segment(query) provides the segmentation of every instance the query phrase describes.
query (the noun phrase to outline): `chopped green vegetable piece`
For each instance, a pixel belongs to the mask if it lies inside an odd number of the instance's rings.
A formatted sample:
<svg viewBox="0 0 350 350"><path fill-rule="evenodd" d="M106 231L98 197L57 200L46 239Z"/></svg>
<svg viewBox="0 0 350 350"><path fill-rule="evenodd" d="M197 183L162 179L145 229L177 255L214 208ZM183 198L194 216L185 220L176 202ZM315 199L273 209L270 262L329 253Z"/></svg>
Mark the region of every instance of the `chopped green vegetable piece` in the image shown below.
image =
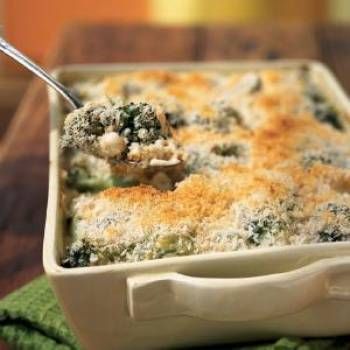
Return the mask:
<svg viewBox="0 0 350 350"><path fill-rule="evenodd" d="M81 167L72 167L68 172L67 176L66 181L67 186L76 190L79 192L95 192L103 190L114 186L119 187L129 187L135 185L136 181L129 179L125 179L115 176L94 176L89 174L88 170Z"/></svg>
<svg viewBox="0 0 350 350"><path fill-rule="evenodd" d="M217 155L225 157L232 156L237 158L242 155L243 149L244 148L240 145L231 143L232 144L227 144L215 145L212 149L211 151Z"/></svg>
<svg viewBox="0 0 350 350"><path fill-rule="evenodd" d="M62 264L65 267L84 267L90 265L90 259L92 254L96 254L97 250L95 246L94 246L86 240L81 240L83 241L78 241L74 242L68 250L66 258L63 259Z"/></svg>
<svg viewBox="0 0 350 350"><path fill-rule="evenodd" d="M330 242L343 241L344 239L343 235L338 228L326 227L328 228L323 229L322 231L318 232L320 242Z"/></svg>
<svg viewBox="0 0 350 350"><path fill-rule="evenodd" d="M284 223L271 215L267 215L260 218L251 220L245 227L249 232L248 241L249 243L257 245L257 246L261 244L261 242L265 235L269 233L274 234L279 232L285 225Z"/></svg>
<svg viewBox="0 0 350 350"><path fill-rule="evenodd" d="M182 235L171 234L171 235L159 236L155 243L155 257L159 258L167 256L179 256L192 254L194 250L195 246L194 241L192 236L188 235Z"/></svg>
<svg viewBox="0 0 350 350"><path fill-rule="evenodd" d="M344 129L343 123L342 123L339 115L335 109L327 100L323 94L314 86L310 86L305 93L312 103L313 113L316 119L323 123L329 124L335 128L340 131Z"/></svg>
<svg viewBox="0 0 350 350"><path fill-rule="evenodd" d="M100 156L98 138L107 132L115 132L126 139L129 143L134 142L138 142L146 144L152 143L164 136L161 123L157 116L156 110L150 104L144 103L130 103L122 106L118 106L112 103L106 104L95 104L91 103L70 113L67 117L64 124L64 133L61 140L61 144L63 148L79 149L96 156Z"/></svg>
<svg viewBox="0 0 350 350"><path fill-rule="evenodd" d="M175 129L182 127L187 125L186 121L181 113L171 112L167 112L166 110L165 115L167 120L171 126L172 127Z"/></svg>

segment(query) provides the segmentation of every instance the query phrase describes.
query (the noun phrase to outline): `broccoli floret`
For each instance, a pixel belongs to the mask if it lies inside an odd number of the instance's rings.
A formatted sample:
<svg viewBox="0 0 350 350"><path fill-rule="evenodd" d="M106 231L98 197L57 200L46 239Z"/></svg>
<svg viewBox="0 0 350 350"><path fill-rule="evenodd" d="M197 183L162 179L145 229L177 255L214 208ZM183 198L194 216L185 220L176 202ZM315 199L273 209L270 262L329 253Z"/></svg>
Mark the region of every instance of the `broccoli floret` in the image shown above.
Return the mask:
<svg viewBox="0 0 350 350"><path fill-rule="evenodd" d="M139 142L145 144L149 144L167 136L165 131L163 131L161 123L154 108L150 105L146 103L130 103L122 106L118 106L112 103L104 104L96 104L90 103L83 107L74 111L67 116L64 125L64 133L62 137L61 144L63 148L79 149L97 156L101 156L100 146L98 142L99 138L104 134L114 132L123 138L127 144L134 142Z"/></svg>
<svg viewBox="0 0 350 350"><path fill-rule="evenodd" d="M303 153L302 162L305 168L308 168L318 163L327 165L331 165L333 164L336 157L332 154L325 152L309 152L304 154Z"/></svg>
<svg viewBox="0 0 350 350"><path fill-rule="evenodd" d="M323 94L316 88L316 87L312 86L307 89L306 94L312 104L312 111L316 119L323 123L328 123L336 129L342 131L344 127L339 115L333 106L328 102Z"/></svg>
<svg viewBox="0 0 350 350"><path fill-rule="evenodd" d="M221 105L218 111L219 113L218 117L222 119L234 119L238 121L241 121L241 117L239 112L238 111L238 110L233 107L232 106L223 104L224 105Z"/></svg>
<svg viewBox="0 0 350 350"><path fill-rule="evenodd" d="M257 219L253 219L244 227L248 232L248 242L255 245L260 245L262 240L266 234L271 233L269 234L274 234L279 232L285 226L283 222L271 215L267 215Z"/></svg>
<svg viewBox="0 0 350 350"><path fill-rule="evenodd" d="M224 102L220 102L217 106L217 116L211 122L213 127L218 130L222 132L226 132L230 131L231 127L235 125L242 125L243 123L243 119L241 115L238 110Z"/></svg>
<svg viewBox="0 0 350 350"><path fill-rule="evenodd" d="M314 112L315 116L319 121L323 123L327 123L331 125L336 129L339 130L343 130L343 125L340 120L339 116L335 109L330 105L327 103L319 103L314 106Z"/></svg>
<svg viewBox="0 0 350 350"><path fill-rule="evenodd" d="M334 215L336 220L340 224L334 223L336 224L328 224L317 233L319 237L318 238L320 242L330 242L343 241L346 239L343 232L342 227L350 222L350 209L347 205L343 204L332 203L328 203L323 209L328 211Z"/></svg>
<svg viewBox="0 0 350 350"><path fill-rule="evenodd" d="M338 149L326 144L323 148L309 150L303 152L301 158L302 165L306 168L312 167L316 164L330 165L333 166L346 169L349 168L348 156L342 149Z"/></svg>
<svg viewBox="0 0 350 350"><path fill-rule="evenodd" d="M166 257L179 256L183 256L197 253L195 245L194 236L191 234L170 234L166 235L151 235L141 241L137 242L125 255L124 261L130 259L134 261L157 259Z"/></svg>
<svg viewBox="0 0 350 350"><path fill-rule="evenodd" d="M114 185L113 180L111 177L104 179L98 178L95 176L91 176L86 169L82 168L75 167L69 169L66 180L67 187L73 188L80 192L92 191L99 191L105 189Z"/></svg>
<svg viewBox="0 0 350 350"><path fill-rule="evenodd" d="M343 220L345 219L345 222L350 222L350 207L344 204L330 203L328 203L326 207L326 211L327 210L336 216L338 219Z"/></svg>
<svg viewBox="0 0 350 350"><path fill-rule="evenodd" d="M350 209L348 206L340 204L332 203L328 203L327 208L328 210L334 214L339 215L343 215L349 219L350 219Z"/></svg>
<svg viewBox="0 0 350 350"><path fill-rule="evenodd" d="M79 109L75 110L66 117L64 124L64 133L61 140L61 146L64 148L69 148L86 150L95 146L96 141L99 136L103 135L104 131L104 127L99 116L106 110L106 106L90 104Z"/></svg>
<svg viewBox="0 0 350 350"><path fill-rule="evenodd" d="M187 125L187 123L182 114L181 113L173 112L167 112L166 110L165 115L168 122L172 128L177 129L179 128Z"/></svg>
<svg viewBox="0 0 350 350"><path fill-rule="evenodd" d="M343 235L338 228L330 227L328 227L318 232L320 242L331 242L342 241L344 240L344 236Z"/></svg>
<svg viewBox="0 0 350 350"><path fill-rule="evenodd" d="M225 143L220 145L215 145L211 150L214 154L225 157L232 156L237 158L241 156L243 151L243 149L241 145L236 144L232 143L228 144Z"/></svg>
<svg viewBox="0 0 350 350"><path fill-rule="evenodd" d="M97 250L95 246L90 243L86 240L83 240L75 242L67 249L67 255L62 262L62 266L67 267L84 267L90 265L90 259L92 254L96 254Z"/></svg>
<svg viewBox="0 0 350 350"><path fill-rule="evenodd" d="M316 104L319 103L323 103L325 100L324 96L321 94L317 87L313 86L308 86L305 92L306 96L313 102Z"/></svg>
<svg viewBox="0 0 350 350"><path fill-rule="evenodd" d="M152 106L146 103L137 103L139 104L129 103L129 104L119 107L119 117L120 123L117 131L131 142L141 142L147 144L152 143L163 136L162 127L155 110Z"/></svg>
<svg viewBox="0 0 350 350"><path fill-rule="evenodd" d="M66 181L67 186L76 190L79 192L94 192L103 190L114 186L121 187L129 187L137 184L137 182L133 180L120 178L116 176L95 176L90 174L87 169L80 167L73 167L69 169L67 176Z"/></svg>
<svg viewBox="0 0 350 350"><path fill-rule="evenodd" d="M194 238L190 235L185 235L169 234L171 235L159 236L157 239L154 246L154 258L160 258L168 256L180 256L193 254L195 247Z"/></svg>
<svg viewBox="0 0 350 350"><path fill-rule="evenodd" d="M128 244L123 243L117 244L107 244L101 243L97 245L90 243L85 239L74 242L67 250L66 256L62 261L63 267L81 267L93 265L101 265L119 262L135 261L164 258L162 257L181 256L188 255L197 253L194 238L192 234L170 234L165 236L155 235L143 239L139 241Z"/></svg>
<svg viewBox="0 0 350 350"><path fill-rule="evenodd" d="M112 263L119 262L124 262L128 261L129 257L132 253L136 245L136 243L131 243L127 245L126 244L108 245L99 247L97 264L99 265Z"/></svg>

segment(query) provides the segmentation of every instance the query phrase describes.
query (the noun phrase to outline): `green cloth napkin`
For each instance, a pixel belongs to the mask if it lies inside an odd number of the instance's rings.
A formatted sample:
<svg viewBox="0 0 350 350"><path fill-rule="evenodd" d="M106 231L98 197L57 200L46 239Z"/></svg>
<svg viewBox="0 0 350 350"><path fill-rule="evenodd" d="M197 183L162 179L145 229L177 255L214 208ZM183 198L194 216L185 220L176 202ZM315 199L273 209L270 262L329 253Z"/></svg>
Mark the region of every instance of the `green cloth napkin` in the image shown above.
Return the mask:
<svg viewBox="0 0 350 350"><path fill-rule="evenodd" d="M10 344L14 349L35 350L65 350L78 349L78 343L68 327L54 295L50 287L46 278L43 276L38 278L16 291L10 294L0 301L0 337Z"/></svg>
<svg viewBox="0 0 350 350"><path fill-rule="evenodd" d="M75 350L80 348L74 336L68 327L54 295L45 277L39 277L27 285L5 297L0 303L0 337L10 344L11 348L26 350ZM220 349L251 350L307 350L350 349L350 337L335 337L337 338L319 339L310 339L306 340L294 338L283 338L276 341L262 344L222 346ZM219 347L215 346L206 349L219 349Z"/></svg>

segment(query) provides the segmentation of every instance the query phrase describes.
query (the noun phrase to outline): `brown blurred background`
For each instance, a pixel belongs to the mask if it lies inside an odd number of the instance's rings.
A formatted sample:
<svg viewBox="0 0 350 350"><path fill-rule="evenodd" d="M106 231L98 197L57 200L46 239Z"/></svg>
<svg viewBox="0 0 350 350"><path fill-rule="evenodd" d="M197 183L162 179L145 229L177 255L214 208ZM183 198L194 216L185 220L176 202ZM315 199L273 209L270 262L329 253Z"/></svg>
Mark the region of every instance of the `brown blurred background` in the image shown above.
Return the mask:
<svg viewBox="0 0 350 350"><path fill-rule="evenodd" d="M2 35L26 54L40 63L44 63L64 28L72 23L82 22L137 23L145 23L161 25L236 24L240 23L299 22L315 23L320 22L350 22L350 0L344 0L176 0L0 0L0 18ZM2 56L0 62L0 138L7 126L29 82L31 75Z"/></svg>

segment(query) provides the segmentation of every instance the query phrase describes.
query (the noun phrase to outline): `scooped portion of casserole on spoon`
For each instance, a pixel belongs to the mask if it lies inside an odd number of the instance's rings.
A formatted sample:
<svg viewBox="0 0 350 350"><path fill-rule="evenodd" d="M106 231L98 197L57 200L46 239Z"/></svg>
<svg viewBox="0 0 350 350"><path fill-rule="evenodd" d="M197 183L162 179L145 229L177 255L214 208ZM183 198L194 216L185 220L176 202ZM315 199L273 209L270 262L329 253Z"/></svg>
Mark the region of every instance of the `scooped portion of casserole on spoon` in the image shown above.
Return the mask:
<svg viewBox="0 0 350 350"><path fill-rule="evenodd" d="M61 144L63 148L77 149L100 158L106 159L109 163L116 165L123 163L129 166L134 166L143 168L154 167L164 167L177 165L183 161L183 154L171 136L170 128L167 123L164 113L160 110L147 103L136 103L132 102L122 105L109 101L107 102L90 102L83 107L75 110L68 115L64 123L64 133L61 140Z"/></svg>

